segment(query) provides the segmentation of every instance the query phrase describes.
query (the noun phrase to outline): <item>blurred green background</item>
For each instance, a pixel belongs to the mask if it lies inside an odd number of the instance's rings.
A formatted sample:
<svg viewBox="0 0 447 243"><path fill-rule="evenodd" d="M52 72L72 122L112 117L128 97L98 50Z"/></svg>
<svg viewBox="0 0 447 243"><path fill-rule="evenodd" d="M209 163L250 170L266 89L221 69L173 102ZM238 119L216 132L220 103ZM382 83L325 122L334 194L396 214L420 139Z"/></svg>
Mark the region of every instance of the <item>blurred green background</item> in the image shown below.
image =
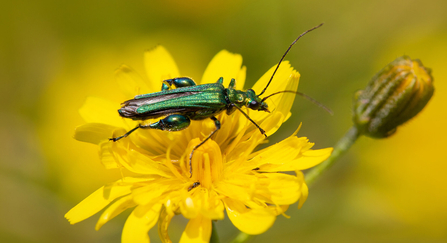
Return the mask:
<svg viewBox="0 0 447 243"><path fill-rule="evenodd" d="M98 215L72 226L62 217L68 210L102 185L122 177L118 170L105 171L99 162L96 146L75 141L72 137L75 127L84 123L77 111L89 95L113 99L117 89L113 71L124 62L144 76L143 53L158 44L165 46L174 57L182 74L199 80L207 64L216 53L222 49L241 54L247 67L247 88L278 61L290 43L303 31L323 22L324 26L301 39L286 58L301 74L300 90L332 108L336 115L331 116L304 99L297 98L292 117L270 140L276 142L290 135L302 121L303 126L298 135L308 137L319 148L333 146L351 125L351 103L354 92L364 87L374 73L397 57L405 54L422 60L425 66L432 68L435 81L435 95L421 114L402 127L390 139L380 140L361 138L345 156L320 180L311 187L309 199L301 210L291 207L288 212L290 219L280 216L272 228L264 234L255 238L257 242L447 242L447 155L442 152L446 147L447 61L447 4L446 0L310 1L237 0L145 1L92 0L88 1L25 0L9 1L2 0L0 6L0 99L2 106L0 113L0 242L119 242L126 213L110 222L97 232L93 229ZM216 222L223 243L238 233L228 220ZM176 242L187 221L178 217L171 225L171 236ZM152 242L160 242L154 228L150 233Z"/></svg>

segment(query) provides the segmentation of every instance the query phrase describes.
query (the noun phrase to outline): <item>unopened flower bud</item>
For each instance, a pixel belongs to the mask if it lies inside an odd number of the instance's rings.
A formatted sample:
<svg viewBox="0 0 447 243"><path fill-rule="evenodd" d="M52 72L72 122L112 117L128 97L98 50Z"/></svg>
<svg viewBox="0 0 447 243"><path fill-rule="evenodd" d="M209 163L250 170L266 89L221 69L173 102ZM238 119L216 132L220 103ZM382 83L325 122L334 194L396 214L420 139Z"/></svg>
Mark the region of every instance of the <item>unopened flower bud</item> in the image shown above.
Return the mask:
<svg viewBox="0 0 447 243"><path fill-rule="evenodd" d="M394 133L399 125L404 123L413 117L423 109L434 93L433 80L430 69L423 66L420 60L412 60L407 56L402 56L390 63L375 75L365 89L357 92L354 99L354 123L362 134L372 137L379 138L387 137Z"/></svg>

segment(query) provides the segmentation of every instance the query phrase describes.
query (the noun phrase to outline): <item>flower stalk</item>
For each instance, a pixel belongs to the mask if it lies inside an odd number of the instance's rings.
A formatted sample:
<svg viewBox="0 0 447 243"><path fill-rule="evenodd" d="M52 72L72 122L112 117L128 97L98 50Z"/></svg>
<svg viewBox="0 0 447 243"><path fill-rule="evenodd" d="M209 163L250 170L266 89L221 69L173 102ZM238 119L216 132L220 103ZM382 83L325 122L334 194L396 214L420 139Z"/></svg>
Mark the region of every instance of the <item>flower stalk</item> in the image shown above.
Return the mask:
<svg viewBox="0 0 447 243"><path fill-rule="evenodd" d="M330 157L322 163L315 167L310 170L305 176L305 180L307 185L311 185L320 175L334 164L336 160L342 156L357 140L361 135L359 131L356 126L352 126L348 131L336 144L334 147L334 150Z"/></svg>
<svg viewBox="0 0 447 243"><path fill-rule="evenodd" d="M250 235L243 232L240 232L231 243L243 243L248 242L255 237L254 235Z"/></svg>
<svg viewBox="0 0 447 243"><path fill-rule="evenodd" d="M220 243L219 237L216 229L216 225L215 222L212 222L212 230L210 239L210 243Z"/></svg>

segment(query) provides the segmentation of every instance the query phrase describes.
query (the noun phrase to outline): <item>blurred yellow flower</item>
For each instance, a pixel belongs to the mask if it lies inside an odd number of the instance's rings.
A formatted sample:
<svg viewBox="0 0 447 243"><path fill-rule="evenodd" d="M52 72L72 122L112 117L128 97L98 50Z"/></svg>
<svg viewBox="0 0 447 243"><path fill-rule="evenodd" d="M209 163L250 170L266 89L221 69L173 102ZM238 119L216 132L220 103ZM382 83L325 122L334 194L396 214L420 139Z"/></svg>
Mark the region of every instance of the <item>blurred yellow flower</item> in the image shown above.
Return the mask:
<svg viewBox="0 0 447 243"><path fill-rule="evenodd" d="M248 234L259 234L265 232L274 222L277 215L285 212L289 205L299 201L299 208L307 198L308 190L301 171L316 165L323 161L330 155L332 148L312 150L307 138L298 138L295 134L276 144L255 152L255 148L263 142L265 138L254 125L238 112L231 115L221 114L216 117L221 123L221 128L214 136L195 151L192 160L192 176L190 177L188 161L191 150L215 129L214 123L209 119L202 121L193 121L188 129L178 132L170 132L148 129L139 129L128 137L112 143L108 138L120 136L136 125L133 121L120 118L117 112L118 107L110 101L98 98L89 98L80 110L81 115L88 123L77 128L75 134L77 140L99 145L99 153L101 161L106 168L121 168L134 174L100 188L68 212L65 217L73 224L83 220L98 212L107 206L96 225L96 230L126 209L135 207L125 224L122 235L122 242L149 242L148 231L158 222L159 235L164 242L170 242L167 230L172 217L177 214L181 214L190 220L181 238L181 242L208 242L211 235L211 220L223 219L225 209L229 218L238 229ZM163 80L181 76L171 56L162 46L145 53L145 61L148 79L147 83L130 68L123 65L116 72L118 82L125 94L131 97L137 94L160 91ZM199 84L216 82L220 77L224 77L224 86L227 87L232 77L237 79L236 89L242 89L244 85L246 68L242 66L242 56L221 50L213 59L207 68ZM290 115L290 111L295 95L290 93L273 96L268 100L271 113L263 112L252 112L248 115L266 131L267 136L273 134ZM297 90L299 75L287 62L283 62L267 91L272 93L283 90ZM274 66L254 85L253 89L259 91L264 88L273 72ZM295 174L278 173L292 170Z"/></svg>

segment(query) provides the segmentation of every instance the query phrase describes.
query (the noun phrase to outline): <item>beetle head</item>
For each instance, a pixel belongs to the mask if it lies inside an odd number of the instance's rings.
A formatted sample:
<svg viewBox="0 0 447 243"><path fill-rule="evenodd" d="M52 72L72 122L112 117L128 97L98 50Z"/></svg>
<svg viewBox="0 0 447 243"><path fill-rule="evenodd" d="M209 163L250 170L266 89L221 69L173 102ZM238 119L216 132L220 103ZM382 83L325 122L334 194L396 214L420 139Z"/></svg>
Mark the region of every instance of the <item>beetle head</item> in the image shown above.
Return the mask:
<svg viewBox="0 0 447 243"><path fill-rule="evenodd" d="M269 112L267 103L262 99L258 97L252 89L248 89L250 90L247 90L247 95L246 106L252 110L263 111Z"/></svg>

